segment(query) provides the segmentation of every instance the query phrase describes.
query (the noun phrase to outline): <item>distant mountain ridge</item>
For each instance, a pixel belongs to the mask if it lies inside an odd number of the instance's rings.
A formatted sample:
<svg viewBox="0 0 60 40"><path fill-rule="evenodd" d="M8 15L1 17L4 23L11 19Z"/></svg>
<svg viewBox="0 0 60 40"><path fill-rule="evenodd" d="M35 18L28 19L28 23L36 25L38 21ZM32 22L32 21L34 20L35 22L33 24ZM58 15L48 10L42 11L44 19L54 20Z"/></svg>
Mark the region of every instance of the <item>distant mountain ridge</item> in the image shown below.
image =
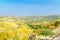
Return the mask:
<svg viewBox="0 0 60 40"><path fill-rule="evenodd" d="M22 17L20 18L26 21L34 22L39 21L37 22L41 21L45 21L44 20L48 21L49 20L54 21L60 19L60 15L51 15L47 16L30 16Z"/></svg>
<svg viewBox="0 0 60 40"><path fill-rule="evenodd" d="M51 21L60 20L60 15L50 15L46 16L26 16L22 17L14 16L0 16L0 18L4 18L5 17L15 19L19 18L20 19L25 21L26 22L36 22L45 21L49 21L50 20Z"/></svg>

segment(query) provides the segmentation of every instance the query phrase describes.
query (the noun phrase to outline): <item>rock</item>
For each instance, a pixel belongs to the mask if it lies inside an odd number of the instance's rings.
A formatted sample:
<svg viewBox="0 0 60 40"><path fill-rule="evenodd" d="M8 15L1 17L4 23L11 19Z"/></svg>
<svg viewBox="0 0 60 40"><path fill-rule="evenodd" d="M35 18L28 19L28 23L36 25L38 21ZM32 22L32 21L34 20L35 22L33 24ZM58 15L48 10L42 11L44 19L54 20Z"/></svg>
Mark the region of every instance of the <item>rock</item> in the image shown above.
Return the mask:
<svg viewBox="0 0 60 40"><path fill-rule="evenodd" d="M60 36L56 37L52 40L60 40Z"/></svg>

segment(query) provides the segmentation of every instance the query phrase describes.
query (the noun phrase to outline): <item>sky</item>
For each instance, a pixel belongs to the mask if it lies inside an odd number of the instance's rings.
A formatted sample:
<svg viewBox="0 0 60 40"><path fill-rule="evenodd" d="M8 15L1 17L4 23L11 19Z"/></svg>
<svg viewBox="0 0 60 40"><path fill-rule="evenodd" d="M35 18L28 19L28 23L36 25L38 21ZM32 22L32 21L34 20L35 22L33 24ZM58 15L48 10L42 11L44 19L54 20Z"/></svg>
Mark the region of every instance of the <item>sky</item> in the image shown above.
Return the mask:
<svg viewBox="0 0 60 40"><path fill-rule="evenodd" d="M0 16L39 16L52 15L60 15L60 0L0 0Z"/></svg>

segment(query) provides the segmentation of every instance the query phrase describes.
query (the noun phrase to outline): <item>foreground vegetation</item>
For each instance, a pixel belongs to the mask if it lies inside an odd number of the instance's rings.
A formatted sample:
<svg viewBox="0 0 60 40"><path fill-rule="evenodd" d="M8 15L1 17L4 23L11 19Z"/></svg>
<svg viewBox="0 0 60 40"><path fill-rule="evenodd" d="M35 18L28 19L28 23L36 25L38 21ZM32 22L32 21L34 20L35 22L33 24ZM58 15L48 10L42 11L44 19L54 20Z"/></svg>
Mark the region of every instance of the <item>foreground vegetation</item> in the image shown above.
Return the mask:
<svg viewBox="0 0 60 40"><path fill-rule="evenodd" d="M58 32L60 30L60 20L58 16L53 16L53 17L52 16L44 16L44 17L40 17L39 15L37 18L35 15L34 17L13 17L13 16L9 17L7 15L6 17L0 17L0 40L45 40L45 39L47 40L48 39L48 40L52 40L55 39L57 37L57 35L60 35L60 32ZM58 32L58 33L57 32Z"/></svg>

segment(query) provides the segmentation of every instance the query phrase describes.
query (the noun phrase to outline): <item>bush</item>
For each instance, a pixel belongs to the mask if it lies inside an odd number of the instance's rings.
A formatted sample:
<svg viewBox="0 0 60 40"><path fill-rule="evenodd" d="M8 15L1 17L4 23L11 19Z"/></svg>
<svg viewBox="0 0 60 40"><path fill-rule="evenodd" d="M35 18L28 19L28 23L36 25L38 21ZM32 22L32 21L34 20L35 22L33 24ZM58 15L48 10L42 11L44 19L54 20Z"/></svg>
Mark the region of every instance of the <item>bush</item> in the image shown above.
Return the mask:
<svg viewBox="0 0 60 40"><path fill-rule="evenodd" d="M53 35L54 34L51 30L47 29L45 30L40 34L47 36L48 35Z"/></svg>

